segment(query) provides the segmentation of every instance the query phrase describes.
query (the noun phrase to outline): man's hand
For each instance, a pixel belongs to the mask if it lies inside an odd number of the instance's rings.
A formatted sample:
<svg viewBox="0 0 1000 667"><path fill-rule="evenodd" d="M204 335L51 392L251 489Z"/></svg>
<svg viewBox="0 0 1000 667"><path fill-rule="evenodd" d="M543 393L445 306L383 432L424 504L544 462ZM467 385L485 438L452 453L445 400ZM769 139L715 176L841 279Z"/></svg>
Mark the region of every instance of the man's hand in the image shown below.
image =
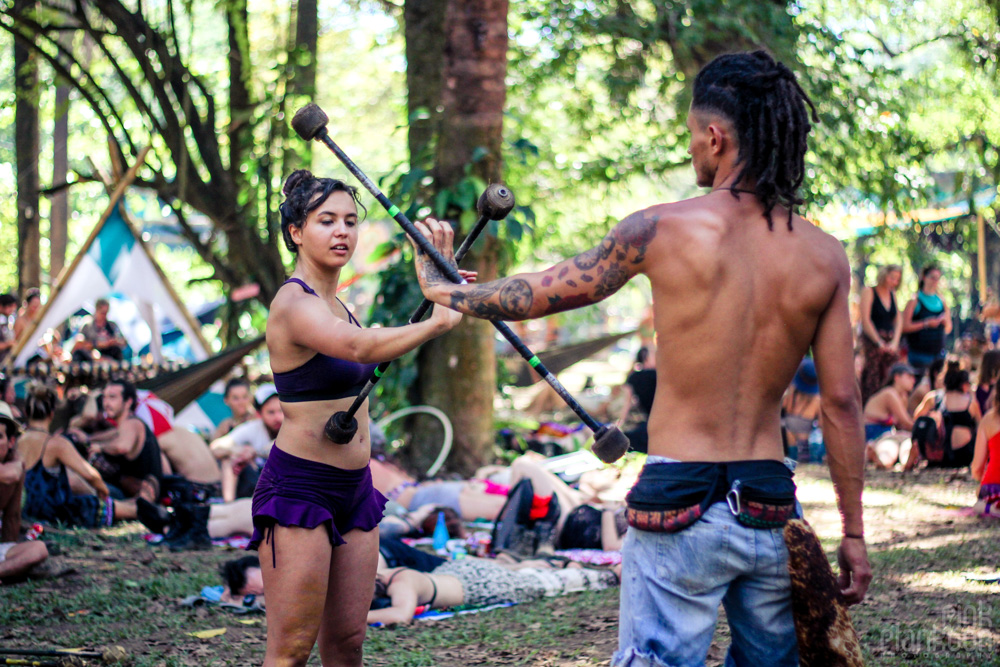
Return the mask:
<svg viewBox="0 0 1000 667"><path fill-rule="evenodd" d="M415 261L418 280L425 295L428 299L435 300L434 296L440 297L447 292L447 286L453 284L441 271L431 258L419 248L414 240L410 238L415 250ZM450 224L441 222L432 218L428 218L424 221L415 223L416 227L421 234L431 242L448 264L457 269L453 254L454 231Z"/></svg>
<svg viewBox="0 0 1000 667"><path fill-rule="evenodd" d="M863 539L844 537L838 550L837 555L840 571L838 582L846 602L850 605L856 604L862 601L866 593L872 578L871 566L868 560L866 546Z"/></svg>

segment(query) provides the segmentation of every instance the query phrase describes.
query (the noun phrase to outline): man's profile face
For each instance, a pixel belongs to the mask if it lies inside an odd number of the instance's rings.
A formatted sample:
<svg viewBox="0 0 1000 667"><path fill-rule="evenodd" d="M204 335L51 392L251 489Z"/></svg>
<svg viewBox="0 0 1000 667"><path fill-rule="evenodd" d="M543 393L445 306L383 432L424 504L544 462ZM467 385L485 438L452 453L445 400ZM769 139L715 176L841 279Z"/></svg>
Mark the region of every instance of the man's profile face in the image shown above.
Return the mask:
<svg viewBox="0 0 1000 667"><path fill-rule="evenodd" d="M120 420L124 416L125 408L123 394L123 389L120 385L112 384L106 387L102 394L102 400L104 409L106 414L116 420Z"/></svg>
<svg viewBox="0 0 1000 667"><path fill-rule="evenodd" d="M901 373L899 376L901 388L908 393L912 392L914 388L916 379L915 380L915 376L909 373Z"/></svg>
<svg viewBox="0 0 1000 667"><path fill-rule="evenodd" d="M702 187L711 187L714 182L717 166L712 154L712 136L707 119L693 109L688 114L686 123L690 134L690 139L688 151L692 158L692 164L695 171L697 186Z"/></svg>

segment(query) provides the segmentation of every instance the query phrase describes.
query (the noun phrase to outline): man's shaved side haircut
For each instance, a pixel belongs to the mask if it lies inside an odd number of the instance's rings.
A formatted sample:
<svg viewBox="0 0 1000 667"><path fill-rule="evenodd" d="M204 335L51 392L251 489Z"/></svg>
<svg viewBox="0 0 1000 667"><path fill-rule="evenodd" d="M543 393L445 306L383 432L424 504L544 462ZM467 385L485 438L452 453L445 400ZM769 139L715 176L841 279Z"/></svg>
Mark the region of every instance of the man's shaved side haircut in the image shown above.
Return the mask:
<svg viewBox="0 0 1000 667"><path fill-rule="evenodd" d="M792 215L794 207L803 203L797 192L804 178L804 161L811 122L819 122L815 107L790 69L762 50L750 53L727 54L717 57L702 69L696 77L693 89L692 110L718 114L731 122L737 134L739 146L737 162L740 168L734 181L734 187L745 181L753 184L753 191L763 204L769 228L773 230L772 211L778 203L789 209L788 228L792 229ZM733 197L740 194L733 188Z"/></svg>

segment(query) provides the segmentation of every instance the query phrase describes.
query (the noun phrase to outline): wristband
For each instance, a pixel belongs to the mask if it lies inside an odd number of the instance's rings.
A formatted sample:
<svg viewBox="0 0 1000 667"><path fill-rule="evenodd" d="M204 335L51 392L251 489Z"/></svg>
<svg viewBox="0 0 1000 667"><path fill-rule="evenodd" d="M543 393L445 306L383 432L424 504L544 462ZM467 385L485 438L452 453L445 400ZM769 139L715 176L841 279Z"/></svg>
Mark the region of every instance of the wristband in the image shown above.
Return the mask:
<svg viewBox="0 0 1000 667"><path fill-rule="evenodd" d="M857 534L843 533L843 538L855 539L859 539L863 540L865 535L861 534Z"/></svg>

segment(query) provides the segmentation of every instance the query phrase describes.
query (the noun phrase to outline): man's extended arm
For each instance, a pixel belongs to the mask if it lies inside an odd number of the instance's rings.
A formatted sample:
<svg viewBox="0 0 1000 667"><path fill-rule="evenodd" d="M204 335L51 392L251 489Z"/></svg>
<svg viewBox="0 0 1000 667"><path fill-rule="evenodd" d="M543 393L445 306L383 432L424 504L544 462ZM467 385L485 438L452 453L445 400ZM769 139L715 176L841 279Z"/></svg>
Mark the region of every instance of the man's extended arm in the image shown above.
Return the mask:
<svg viewBox="0 0 1000 667"><path fill-rule="evenodd" d="M482 284L470 285L455 285L448 280L428 256L418 250L416 254L417 275L425 295L429 299L463 313L490 320L518 320L533 319L598 302L616 292L636 274L642 271L647 251L657 232L657 215L649 209L628 216L612 229L596 247L541 272L519 274ZM453 264L453 230L449 224L429 219L417 225L447 260Z"/></svg>
<svg viewBox="0 0 1000 667"><path fill-rule="evenodd" d="M865 446L862 429L860 391L854 374L852 333L847 299L850 287L850 268L844 251L838 247L837 286L818 324L813 341L813 349L820 388L823 433L828 452L829 466L842 518L844 538L838 553L841 568L840 583L848 603L860 602L866 592L871 576L863 535L864 528L861 499L864 481L864 466Z"/></svg>

